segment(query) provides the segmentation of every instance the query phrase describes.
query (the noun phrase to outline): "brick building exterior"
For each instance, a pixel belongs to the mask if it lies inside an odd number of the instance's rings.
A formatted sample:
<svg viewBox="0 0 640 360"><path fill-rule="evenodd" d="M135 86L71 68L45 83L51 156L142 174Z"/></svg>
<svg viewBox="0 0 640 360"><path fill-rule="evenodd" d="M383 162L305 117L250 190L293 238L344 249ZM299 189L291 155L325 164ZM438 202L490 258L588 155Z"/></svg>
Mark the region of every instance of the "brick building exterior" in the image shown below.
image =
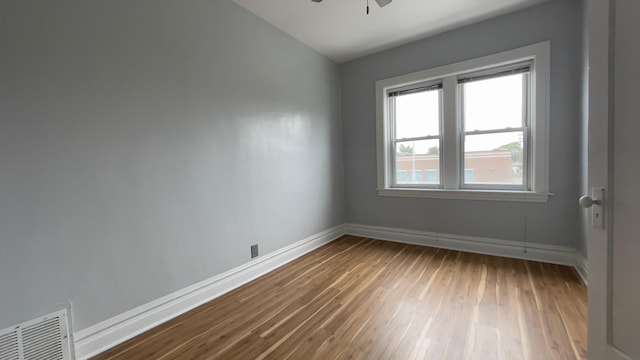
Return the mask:
<svg viewBox="0 0 640 360"><path fill-rule="evenodd" d="M505 150L488 151L468 152L465 157L465 182L470 183L515 184L522 184L522 174L519 168L519 164L513 163L511 151ZM439 159L439 154L397 154L396 159L396 182L399 184L420 183L433 184L438 184L440 176Z"/></svg>

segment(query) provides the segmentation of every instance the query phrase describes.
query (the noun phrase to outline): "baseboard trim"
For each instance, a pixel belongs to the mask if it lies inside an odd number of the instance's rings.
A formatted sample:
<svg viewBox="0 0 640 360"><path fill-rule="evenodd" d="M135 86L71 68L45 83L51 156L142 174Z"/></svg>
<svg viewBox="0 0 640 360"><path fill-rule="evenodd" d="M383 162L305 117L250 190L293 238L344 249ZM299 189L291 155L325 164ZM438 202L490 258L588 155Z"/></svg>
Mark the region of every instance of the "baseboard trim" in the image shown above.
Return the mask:
<svg viewBox="0 0 640 360"><path fill-rule="evenodd" d="M587 283L588 264L586 258L574 249L568 247L528 243L524 252L524 242L420 231L397 228L348 223L315 234L281 249L218 275L123 313L75 333L75 350L77 359L84 360L96 355L192 309L214 299L346 234L390 241L477 253L538 261L573 266L583 281Z"/></svg>
<svg viewBox="0 0 640 360"><path fill-rule="evenodd" d="M578 274L584 283L584 284L588 286L588 261L586 257L582 254L580 252L576 252L576 262L574 266Z"/></svg>
<svg viewBox="0 0 640 360"><path fill-rule="evenodd" d="M345 224L344 230L347 234L396 242L419 245L491 255L530 260L571 266L576 267L576 250L568 247L527 243L525 252L525 242L467 236L438 233L397 228L355 224Z"/></svg>
<svg viewBox="0 0 640 360"><path fill-rule="evenodd" d="M340 237L345 234L343 224L306 238L281 249L218 275L138 307L75 333L76 359L87 359L188 311L220 296L305 254Z"/></svg>

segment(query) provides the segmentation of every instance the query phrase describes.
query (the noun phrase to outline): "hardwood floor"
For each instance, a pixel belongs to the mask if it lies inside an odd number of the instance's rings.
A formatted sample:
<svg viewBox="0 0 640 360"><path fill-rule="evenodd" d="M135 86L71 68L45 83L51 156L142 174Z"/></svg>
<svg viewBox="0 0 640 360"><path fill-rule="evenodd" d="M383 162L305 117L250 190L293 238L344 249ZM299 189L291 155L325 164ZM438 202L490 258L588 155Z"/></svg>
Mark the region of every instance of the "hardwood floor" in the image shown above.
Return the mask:
<svg viewBox="0 0 640 360"><path fill-rule="evenodd" d="M368 239L346 235L248 284L99 355L93 359L448 359L586 359L586 288L573 269L569 267Z"/></svg>

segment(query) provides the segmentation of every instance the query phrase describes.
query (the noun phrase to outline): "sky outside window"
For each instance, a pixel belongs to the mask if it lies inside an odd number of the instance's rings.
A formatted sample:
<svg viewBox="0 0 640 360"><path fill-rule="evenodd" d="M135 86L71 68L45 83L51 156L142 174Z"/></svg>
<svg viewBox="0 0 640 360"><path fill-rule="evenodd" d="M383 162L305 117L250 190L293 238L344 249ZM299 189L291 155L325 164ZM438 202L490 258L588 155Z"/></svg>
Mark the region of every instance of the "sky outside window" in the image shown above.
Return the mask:
<svg viewBox="0 0 640 360"><path fill-rule="evenodd" d="M525 119L523 115L523 82L526 74L517 74L465 83L464 124L465 131L485 130L523 127ZM440 89L396 96L396 140L426 136L440 136ZM522 135L517 136L512 133L494 134L490 137L473 137L465 141L465 151L486 151L493 150L503 145L518 141L522 143ZM417 155L427 153L429 149L417 143L414 150Z"/></svg>

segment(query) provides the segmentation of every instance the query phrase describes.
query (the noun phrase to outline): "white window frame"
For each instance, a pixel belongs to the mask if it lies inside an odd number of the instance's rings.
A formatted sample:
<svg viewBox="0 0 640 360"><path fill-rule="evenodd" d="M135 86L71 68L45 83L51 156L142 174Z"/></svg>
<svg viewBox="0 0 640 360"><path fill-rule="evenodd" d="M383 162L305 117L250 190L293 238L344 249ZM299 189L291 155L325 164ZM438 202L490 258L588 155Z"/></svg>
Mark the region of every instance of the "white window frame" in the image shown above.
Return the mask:
<svg viewBox="0 0 640 360"><path fill-rule="evenodd" d="M377 175L378 195L385 196L505 201L547 202L550 196L548 167L549 149L550 41L535 44L491 55L413 73L376 81L377 163ZM463 178L461 149L462 133L461 116L459 107L458 78L468 74L506 66L527 61L531 62L530 83L530 106L528 179L524 180L529 187L525 190L498 190L469 188L461 186ZM389 92L419 84L442 81L444 88L455 89L454 91L443 92L442 106L441 159L440 169L441 177L441 188L415 187L393 187L393 153L391 148L393 132L393 123L389 114Z"/></svg>

